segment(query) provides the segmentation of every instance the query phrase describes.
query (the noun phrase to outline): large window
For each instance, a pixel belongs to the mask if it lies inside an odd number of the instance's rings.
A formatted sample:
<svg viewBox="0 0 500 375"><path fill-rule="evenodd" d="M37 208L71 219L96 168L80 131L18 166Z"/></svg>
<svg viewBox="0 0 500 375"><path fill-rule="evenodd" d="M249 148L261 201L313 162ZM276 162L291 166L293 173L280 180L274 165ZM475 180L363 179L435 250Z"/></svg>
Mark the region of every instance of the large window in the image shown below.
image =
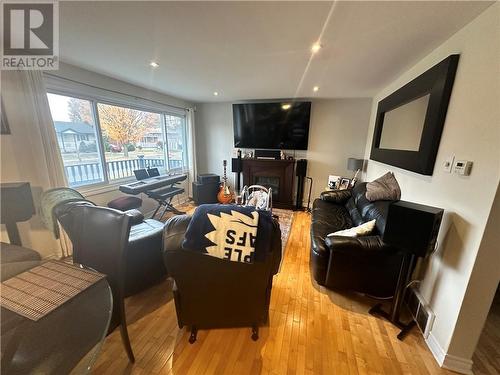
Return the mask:
<svg viewBox="0 0 500 375"><path fill-rule="evenodd" d="M70 186L74 186L97 183L105 181L104 177L101 154L99 145L97 141L99 137L92 106L90 101L58 95L48 94L48 98L56 134L64 166L66 176Z"/></svg>
<svg viewBox="0 0 500 375"><path fill-rule="evenodd" d="M185 142L186 138L185 133L185 118L171 115L166 115L165 120L167 135L167 141L168 163L170 169L186 169L186 151Z"/></svg>
<svg viewBox="0 0 500 375"><path fill-rule="evenodd" d="M186 170L187 162L185 146L186 142L185 117L168 113L148 111L124 106L49 93L48 97L57 137L69 185L75 187L105 182L134 176L133 170L149 167L157 167L162 173Z"/></svg>

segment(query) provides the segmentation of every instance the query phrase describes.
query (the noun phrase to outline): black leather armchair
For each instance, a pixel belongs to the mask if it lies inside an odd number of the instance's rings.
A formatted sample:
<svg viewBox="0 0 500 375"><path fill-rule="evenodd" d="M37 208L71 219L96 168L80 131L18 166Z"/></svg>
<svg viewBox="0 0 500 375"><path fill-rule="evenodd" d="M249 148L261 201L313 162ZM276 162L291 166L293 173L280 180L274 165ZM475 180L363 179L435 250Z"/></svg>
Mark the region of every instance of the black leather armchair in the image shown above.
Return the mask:
<svg viewBox="0 0 500 375"><path fill-rule="evenodd" d="M166 277L167 271L163 262L162 254L162 250L163 223L153 219L145 219L142 213L137 210L133 209L124 212L129 218L132 226L129 234L127 250L125 255L126 267L126 271L124 285L125 296L129 296L161 281ZM72 241L74 236L72 234L74 231L72 227L75 223L73 221L72 216L68 214L74 206L94 206L94 204L88 201L73 201L75 202L63 203L54 208L54 215L59 221Z"/></svg>
<svg viewBox="0 0 500 375"><path fill-rule="evenodd" d="M395 290L402 259L402 255L399 250L383 242L382 237L385 227L388 209L392 201L383 201L371 202L366 199L366 183L359 183L351 190L326 192L322 193L321 198L314 201L312 213L310 266L313 277L319 284L332 289L342 289L358 291L379 297L389 297L393 295ZM334 236L326 237L330 233L356 226L376 218L376 230L372 235L357 237Z"/></svg>
<svg viewBox="0 0 500 375"><path fill-rule="evenodd" d="M71 221L71 227L68 233L73 243L73 261L105 274L113 295L113 310L108 332L112 332L119 325L123 344L130 361L132 364L135 360L128 334L124 301L124 290L128 264L127 254L130 243L129 236L131 229L133 217L121 211L109 208L93 206L93 204L72 204L71 208L67 210L66 222Z"/></svg>
<svg viewBox="0 0 500 375"><path fill-rule="evenodd" d="M247 326L254 328L252 337L255 341L258 337L258 326L267 322L273 275L278 272L281 259L281 233L277 222L273 220L272 238L269 239L269 251L264 261L250 264L227 261L198 252L183 250L182 243L191 217L186 215L180 215L171 218L166 222L164 232L164 259L169 271L175 282L173 290L179 327L191 326L190 343L195 342L197 329L210 328L240 327Z"/></svg>

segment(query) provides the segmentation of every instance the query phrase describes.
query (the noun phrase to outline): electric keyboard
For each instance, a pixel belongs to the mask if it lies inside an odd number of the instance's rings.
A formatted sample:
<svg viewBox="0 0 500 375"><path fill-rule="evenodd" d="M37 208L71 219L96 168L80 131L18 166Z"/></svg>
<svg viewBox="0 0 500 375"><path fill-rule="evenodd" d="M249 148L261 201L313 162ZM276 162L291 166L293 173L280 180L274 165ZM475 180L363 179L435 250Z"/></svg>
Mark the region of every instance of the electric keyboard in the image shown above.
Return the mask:
<svg viewBox="0 0 500 375"><path fill-rule="evenodd" d="M160 221L166 212L172 212L176 214L181 214L185 213L176 209L172 204L172 198L185 192L183 188L174 186L187 179L187 175L183 175L177 175L152 177L119 186L119 190L124 193L133 195L137 195L141 193L145 193L150 198L156 201L158 205L152 216L153 219L160 209L164 207L159 217Z"/></svg>
<svg viewBox="0 0 500 375"><path fill-rule="evenodd" d="M124 193L133 195L137 195L143 193L169 185L173 185L180 182L185 181L188 175L174 175L170 176L163 176L153 177L130 183L121 185L119 186L119 190Z"/></svg>

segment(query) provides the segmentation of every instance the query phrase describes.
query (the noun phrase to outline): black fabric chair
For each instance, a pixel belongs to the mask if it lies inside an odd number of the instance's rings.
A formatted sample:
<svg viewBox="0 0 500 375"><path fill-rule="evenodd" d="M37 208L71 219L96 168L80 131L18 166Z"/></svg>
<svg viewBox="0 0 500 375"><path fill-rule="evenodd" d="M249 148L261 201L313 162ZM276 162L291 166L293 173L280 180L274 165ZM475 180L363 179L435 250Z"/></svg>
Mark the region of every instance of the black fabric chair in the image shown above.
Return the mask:
<svg viewBox="0 0 500 375"><path fill-rule="evenodd" d="M164 259L175 282L173 291L179 328L191 326L191 344L196 340L197 329L240 327L248 326L253 328L252 339L258 340L258 327L267 322L273 275L278 272L281 259L281 234L278 223L273 219L272 238L269 239L269 250L264 261L250 264L227 261L198 252L185 250L181 246L191 217L186 215L181 215L170 218L166 223L164 230Z"/></svg>
<svg viewBox="0 0 500 375"><path fill-rule="evenodd" d="M37 266L41 260L40 254L34 250L8 243L0 242L0 267L1 265L0 276L2 282L20 273Z"/></svg>
<svg viewBox="0 0 500 375"><path fill-rule="evenodd" d="M130 216L120 211L108 208L76 204L71 207L69 213L71 217L72 225L69 230L73 245L73 261L91 268L106 275L113 294L113 310L109 332L111 332L119 325L122 340L130 361L135 361L128 334L124 304L125 290L126 261L132 220Z"/></svg>
<svg viewBox="0 0 500 375"><path fill-rule="evenodd" d="M332 289L343 289L356 291L379 297L391 297L395 292L399 271L403 257L402 253L397 249L383 242L382 237L385 227L388 209L392 201L381 201L371 202L365 197L366 189L366 183L359 183L351 190L345 190L326 192L322 193L321 198L314 201L312 213L310 266L313 277L319 284ZM326 236L331 233L356 226L376 218L376 229L372 235L358 237Z"/></svg>

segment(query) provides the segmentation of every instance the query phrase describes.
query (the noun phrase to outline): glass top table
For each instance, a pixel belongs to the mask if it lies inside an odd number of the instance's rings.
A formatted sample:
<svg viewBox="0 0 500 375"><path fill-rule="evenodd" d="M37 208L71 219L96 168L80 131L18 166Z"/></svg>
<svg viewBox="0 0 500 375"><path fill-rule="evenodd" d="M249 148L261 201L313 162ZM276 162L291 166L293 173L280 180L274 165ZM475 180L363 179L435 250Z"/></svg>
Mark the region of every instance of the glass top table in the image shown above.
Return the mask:
<svg viewBox="0 0 500 375"><path fill-rule="evenodd" d="M17 374L88 374L97 357L108 330L113 305L111 290L106 279L102 279L77 295L38 321L33 321L5 308L1 308L0 316L1 330L1 373L6 375ZM30 262L31 264L12 263L7 265L2 265L3 274L9 277L37 266L40 262ZM2 276L2 281L7 280Z"/></svg>

